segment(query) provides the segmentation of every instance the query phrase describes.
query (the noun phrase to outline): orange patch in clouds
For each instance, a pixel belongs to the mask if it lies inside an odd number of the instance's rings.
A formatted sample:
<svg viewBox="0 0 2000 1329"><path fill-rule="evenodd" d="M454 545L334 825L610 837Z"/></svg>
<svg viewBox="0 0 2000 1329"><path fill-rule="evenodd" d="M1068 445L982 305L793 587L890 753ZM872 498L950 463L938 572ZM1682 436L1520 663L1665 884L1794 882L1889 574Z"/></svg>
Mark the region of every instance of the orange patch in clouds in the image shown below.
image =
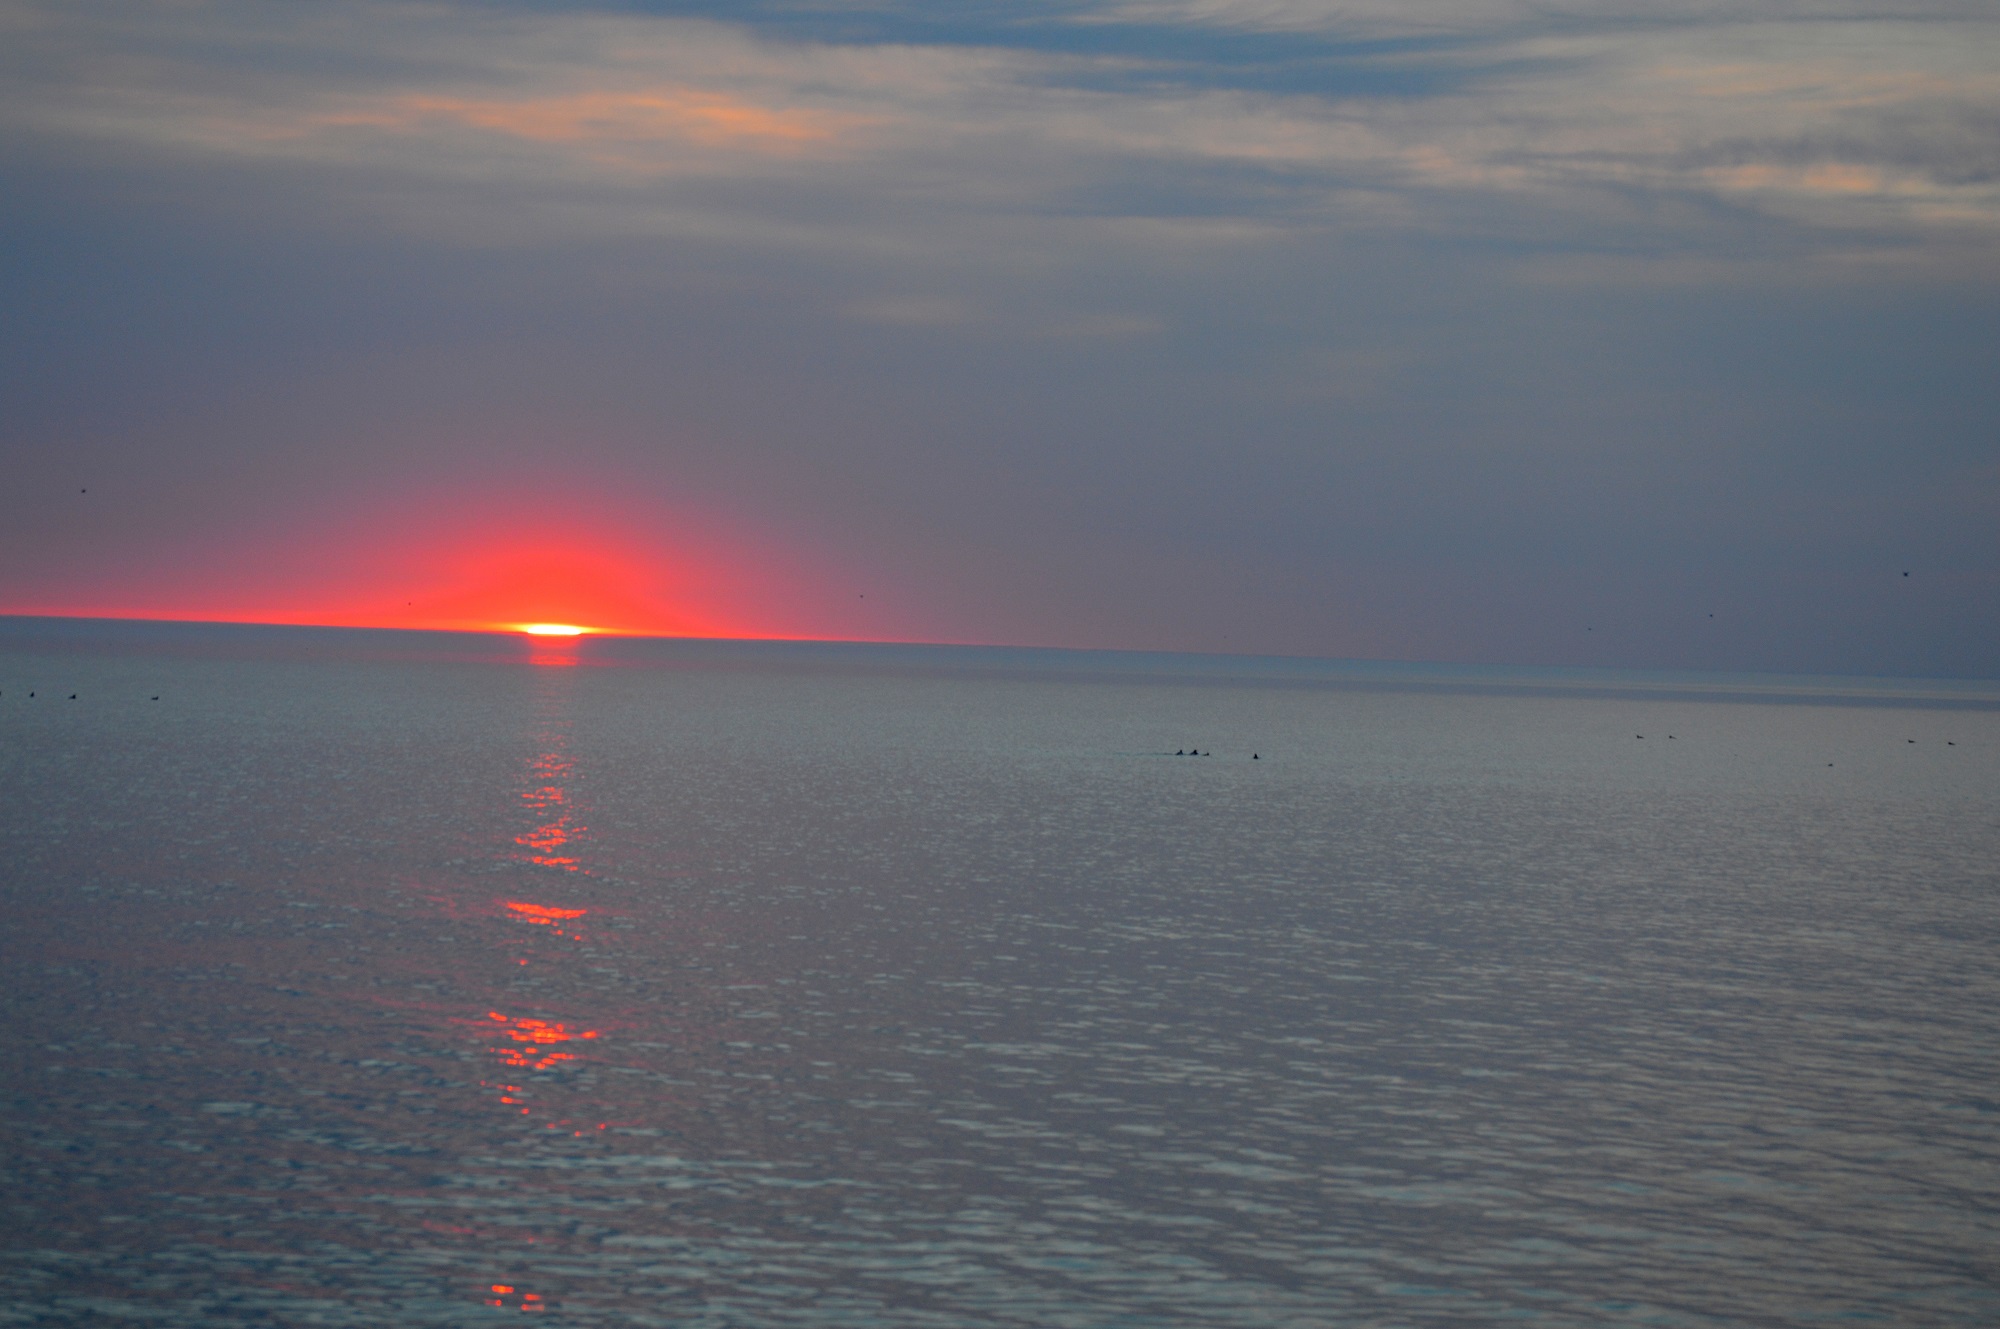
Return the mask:
<svg viewBox="0 0 2000 1329"><path fill-rule="evenodd" d="M538 143L572 145L616 143L681 142L707 147L745 147L786 153L831 140L846 129L866 122L865 117L813 110L766 107L724 94L679 85L621 92L609 91L507 100L415 94L393 98L378 107L318 117L314 123L324 127L368 127L408 133L441 126L462 126Z"/></svg>

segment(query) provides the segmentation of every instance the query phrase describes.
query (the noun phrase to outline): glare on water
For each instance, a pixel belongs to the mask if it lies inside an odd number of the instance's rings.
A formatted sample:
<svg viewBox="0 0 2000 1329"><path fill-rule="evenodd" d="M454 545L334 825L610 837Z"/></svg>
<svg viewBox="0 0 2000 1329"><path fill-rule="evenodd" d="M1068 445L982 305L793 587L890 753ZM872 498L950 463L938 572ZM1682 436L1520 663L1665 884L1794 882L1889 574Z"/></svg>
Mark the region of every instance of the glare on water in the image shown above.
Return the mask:
<svg viewBox="0 0 2000 1329"><path fill-rule="evenodd" d="M581 1324L880 1325L1772 1322L1992 1323L2000 1238L2000 1035L2000 712L1978 691L1865 694L1838 682L1218 672L1214 662L785 647L738 650L553 638L478 648L357 633L340 648L273 634L164 648L137 631L109 643L0 638L0 770L10 1183L3 1202L6 1315L49 1322L473 1324L505 1309Z"/></svg>

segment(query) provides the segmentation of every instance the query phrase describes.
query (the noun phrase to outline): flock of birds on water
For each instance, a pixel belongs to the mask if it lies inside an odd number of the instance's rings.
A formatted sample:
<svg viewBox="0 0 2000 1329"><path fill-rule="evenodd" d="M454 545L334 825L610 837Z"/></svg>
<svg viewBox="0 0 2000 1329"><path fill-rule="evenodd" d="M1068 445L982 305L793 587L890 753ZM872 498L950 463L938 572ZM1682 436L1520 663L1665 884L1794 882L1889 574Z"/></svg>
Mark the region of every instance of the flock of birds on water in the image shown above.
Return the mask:
<svg viewBox="0 0 2000 1329"><path fill-rule="evenodd" d="M1213 757L1213 752L1189 748L1178 750L1172 755L1176 757ZM1251 755L1251 760L1256 761L1261 760L1260 754L1254 751ZM68 694L68 700L79 700L78 694ZM38 695L35 691L29 691L27 695L31 700ZM1643 741L1646 735L1635 733L1635 739ZM149 699L155 702L160 700L159 695L152 695ZM1955 740L1946 740L1946 746L1955 746ZM1913 745L1919 741L1910 737L1906 742ZM1667 740L1676 740L1676 736L1668 733ZM1835 763L1829 762L1826 767L1832 768ZM0 697L4 697L4 692L0 692Z"/></svg>

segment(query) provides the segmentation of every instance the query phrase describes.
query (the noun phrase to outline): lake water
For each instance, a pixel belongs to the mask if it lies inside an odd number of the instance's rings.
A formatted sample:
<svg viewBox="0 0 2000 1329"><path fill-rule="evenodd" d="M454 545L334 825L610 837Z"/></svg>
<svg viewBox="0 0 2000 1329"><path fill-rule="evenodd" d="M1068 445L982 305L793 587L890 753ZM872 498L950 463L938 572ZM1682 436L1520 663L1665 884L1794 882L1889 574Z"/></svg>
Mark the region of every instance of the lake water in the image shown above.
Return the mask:
<svg viewBox="0 0 2000 1329"><path fill-rule="evenodd" d="M0 1324L480 1325L528 1314L573 1325L868 1326L1981 1324L2000 1323L2000 685L1408 667L972 649L515 639L0 620L0 1142Z"/></svg>

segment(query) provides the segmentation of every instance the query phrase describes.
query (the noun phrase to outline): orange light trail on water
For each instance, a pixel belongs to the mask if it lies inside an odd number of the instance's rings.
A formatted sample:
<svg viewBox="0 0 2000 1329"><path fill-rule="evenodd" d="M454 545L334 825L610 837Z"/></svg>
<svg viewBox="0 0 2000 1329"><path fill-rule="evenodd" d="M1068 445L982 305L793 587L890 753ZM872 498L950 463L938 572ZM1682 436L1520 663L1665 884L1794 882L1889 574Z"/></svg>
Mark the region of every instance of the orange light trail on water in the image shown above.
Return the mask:
<svg viewBox="0 0 2000 1329"><path fill-rule="evenodd" d="M511 901L505 903L505 908L518 917L528 922L550 926L559 921L565 921L583 917L589 912L585 909L567 909Z"/></svg>
<svg viewBox="0 0 2000 1329"><path fill-rule="evenodd" d="M488 1019L498 1023L516 1047L499 1046L492 1049L508 1067L542 1070L563 1062L577 1059L577 1053L558 1050L564 1046L582 1040L595 1040L602 1031L574 1028L564 1023L524 1017L511 1018L497 1011L488 1011Z"/></svg>
<svg viewBox="0 0 2000 1329"><path fill-rule="evenodd" d="M530 851L525 857L536 864L574 872L583 870L571 847L589 832L571 809L569 794L562 781L574 767L559 751L541 753L531 762L530 778L537 782L521 792L522 805L534 814L540 824L513 837L516 844ZM572 658L553 660L537 656L535 662L549 664L574 663Z"/></svg>
<svg viewBox="0 0 2000 1329"><path fill-rule="evenodd" d="M510 1299L516 1299L515 1308L528 1312L542 1311L546 1304L543 1297L538 1294L518 1291L516 1285L494 1283L489 1285L493 1296L486 1299L485 1304L494 1307L507 1308L510 1304Z"/></svg>

